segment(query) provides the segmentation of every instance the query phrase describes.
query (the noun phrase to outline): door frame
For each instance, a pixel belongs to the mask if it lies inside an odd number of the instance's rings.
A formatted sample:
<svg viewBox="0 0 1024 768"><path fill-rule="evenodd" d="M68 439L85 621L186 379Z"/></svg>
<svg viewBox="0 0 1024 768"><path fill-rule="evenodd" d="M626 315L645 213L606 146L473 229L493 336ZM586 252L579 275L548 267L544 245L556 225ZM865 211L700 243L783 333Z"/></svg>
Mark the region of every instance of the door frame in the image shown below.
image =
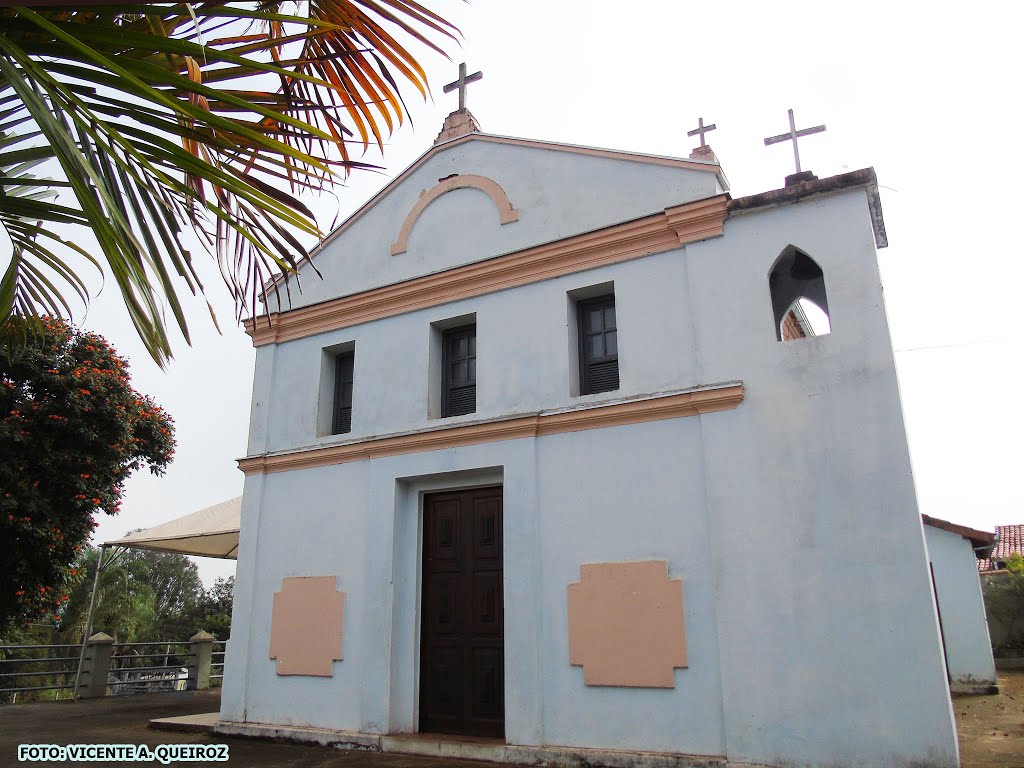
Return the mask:
<svg viewBox="0 0 1024 768"><path fill-rule="evenodd" d="M421 664L422 592L424 499L429 494L502 487L503 509L506 505L504 467L499 465L395 479L395 495L392 566L389 711L386 733L419 733L420 717L419 711ZM507 566L507 552L503 542L503 574ZM507 706L509 689L505 688L505 702ZM507 626L502 641L507 641Z"/></svg>

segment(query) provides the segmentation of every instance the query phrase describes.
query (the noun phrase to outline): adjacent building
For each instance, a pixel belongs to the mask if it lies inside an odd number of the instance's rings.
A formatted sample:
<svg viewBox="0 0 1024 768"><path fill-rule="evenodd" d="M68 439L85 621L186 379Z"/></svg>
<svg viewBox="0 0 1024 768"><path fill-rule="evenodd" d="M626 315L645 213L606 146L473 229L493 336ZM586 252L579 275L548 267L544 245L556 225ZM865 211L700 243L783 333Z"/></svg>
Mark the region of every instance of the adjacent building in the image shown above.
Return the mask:
<svg viewBox="0 0 1024 768"><path fill-rule="evenodd" d="M928 556L936 597L948 677L953 691L967 693L994 693L998 691L994 659L977 563L988 560L995 541L995 534L970 528L922 514Z"/></svg>
<svg viewBox="0 0 1024 768"><path fill-rule="evenodd" d="M978 561L978 569L983 572L1004 570L1006 566L1006 561L1014 555L1024 556L1024 524L1013 524L1009 525L995 526L996 542L988 557Z"/></svg>

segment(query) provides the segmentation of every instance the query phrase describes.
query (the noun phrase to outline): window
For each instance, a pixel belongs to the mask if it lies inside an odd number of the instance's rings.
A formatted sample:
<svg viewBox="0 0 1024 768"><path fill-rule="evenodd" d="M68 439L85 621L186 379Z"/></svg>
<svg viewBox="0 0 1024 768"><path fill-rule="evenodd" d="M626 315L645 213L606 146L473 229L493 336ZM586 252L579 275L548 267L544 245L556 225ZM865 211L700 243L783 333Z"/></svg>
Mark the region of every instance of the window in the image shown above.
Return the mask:
<svg viewBox="0 0 1024 768"><path fill-rule="evenodd" d="M476 407L476 323L444 330L442 337L442 359L443 381L442 385L443 405L443 415L447 417L475 413Z"/></svg>
<svg viewBox="0 0 1024 768"><path fill-rule="evenodd" d="M591 394L619 389L619 377L615 302L614 293L579 301L577 305L577 315L579 331L580 394Z"/></svg>
<svg viewBox="0 0 1024 768"><path fill-rule="evenodd" d="M354 371L354 349L335 355L335 383L333 405L332 434L343 434L351 431L352 417L352 402Z"/></svg>
<svg viewBox="0 0 1024 768"><path fill-rule="evenodd" d="M780 253L769 274L769 285L777 340L784 341L830 333L829 311L823 271L816 261L807 254L790 244Z"/></svg>

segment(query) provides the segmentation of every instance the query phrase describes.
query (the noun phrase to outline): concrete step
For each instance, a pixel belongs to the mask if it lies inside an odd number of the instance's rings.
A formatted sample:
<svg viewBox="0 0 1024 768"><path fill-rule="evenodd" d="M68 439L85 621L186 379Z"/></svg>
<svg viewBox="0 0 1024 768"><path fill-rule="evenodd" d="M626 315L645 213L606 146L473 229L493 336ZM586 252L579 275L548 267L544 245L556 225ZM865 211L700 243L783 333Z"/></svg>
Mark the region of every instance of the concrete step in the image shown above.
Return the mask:
<svg viewBox="0 0 1024 768"><path fill-rule="evenodd" d="M156 730L187 732L212 733L215 725L219 718L219 712L212 712L173 717L154 718L149 721L149 727Z"/></svg>

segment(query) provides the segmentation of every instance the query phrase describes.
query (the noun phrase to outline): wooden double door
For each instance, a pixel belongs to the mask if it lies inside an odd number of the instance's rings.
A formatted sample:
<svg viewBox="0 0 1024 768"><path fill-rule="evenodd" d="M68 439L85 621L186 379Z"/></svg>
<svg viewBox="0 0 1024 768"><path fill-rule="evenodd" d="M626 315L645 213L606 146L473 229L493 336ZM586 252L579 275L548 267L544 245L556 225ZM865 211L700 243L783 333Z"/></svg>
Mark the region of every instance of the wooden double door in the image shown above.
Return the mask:
<svg viewBox="0 0 1024 768"><path fill-rule="evenodd" d="M422 596L421 606L419 731L504 738L502 487L430 494L424 500Z"/></svg>

